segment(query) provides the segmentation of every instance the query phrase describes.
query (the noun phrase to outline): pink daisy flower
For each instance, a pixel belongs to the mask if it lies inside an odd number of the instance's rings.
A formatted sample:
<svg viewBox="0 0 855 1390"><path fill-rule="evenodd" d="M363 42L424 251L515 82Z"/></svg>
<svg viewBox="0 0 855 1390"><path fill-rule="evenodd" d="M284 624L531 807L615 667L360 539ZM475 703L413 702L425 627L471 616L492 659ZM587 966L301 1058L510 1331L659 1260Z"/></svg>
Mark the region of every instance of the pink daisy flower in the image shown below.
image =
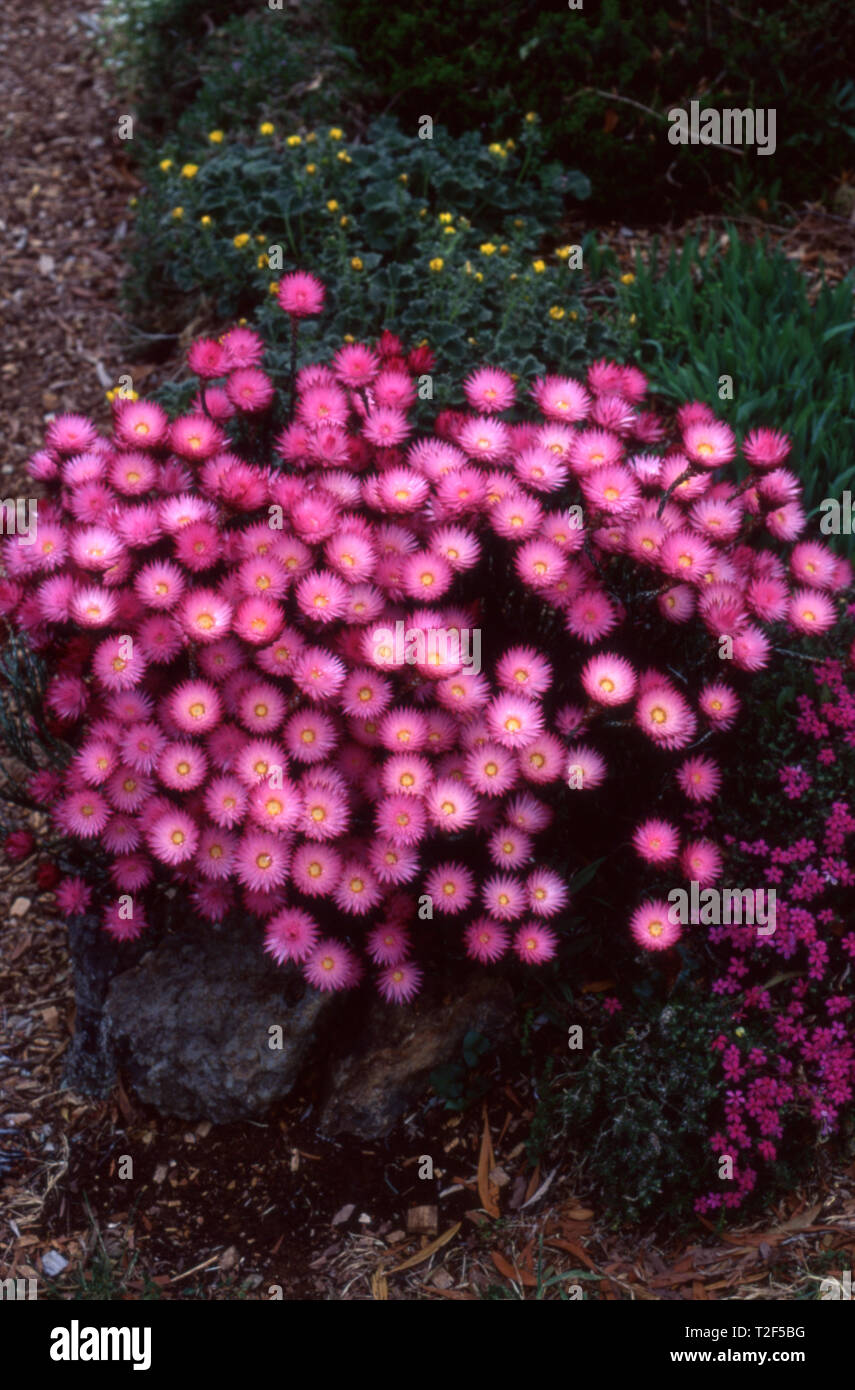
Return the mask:
<svg viewBox="0 0 855 1390"><path fill-rule="evenodd" d="M158 778L164 785L177 790L191 790L201 785L207 776L208 762L206 755L198 746L188 742L171 742L166 745L158 760L156 769Z"/></svg>
<svg viewBox="0 0 855 1390"><path fill-rule="evenodd" d="M696 731L696 719L685 699L676 691L665 685L651 687L642 693L636 705L635 722L654 742L668 749L678 749L684 747L690 742Z"/></svg>
<svg viewBox="0 0 855 1390"><path fill-rule="evenodd" d="M833 627L837 619L837 611L833 601L817 589L802 588L795 591L791 598L787 614L789 622L796 631L805 634L822 633ZM736 641L734 641L734 659L736 659Z"/></svg>
<svg viewBox="0 0 855 1390"><path fill-rule="evenodd" d="M647 862L658 865L670 863L676 859L679 849L679 834L676 828L668 822L654 818L646 820L637 826L632 837L634 847L641 858Z"/></svg>
<svg viewBox="0 0 855 1390"><path fill-rule="evenodd" d="M388 1002L403 1003L408 1002L419 993L423 980L423 972L411 962L401 961L385 966L379 973L377 983L380 994Z"/></svg>
<svg viewBox="0 0 855 1390"><path fill-rule="evenodd" d="M549 733L542 733L534 742L518 753L518 762L523 778L537 785L544 785L556 780L562 775L566 758L564 746L559 739Z"/></svg>
<svg viewBox="0 0 855 1390"><path fill-rule="evenodd" d="M290 865L290 848L277 834L262 830L245 832L237 848L235 862L236 876L245 887L253 891L262 891L268 893L279 887L287 881Z"/></svg>
<svg viewBox="0 0 855 1390"><path fill-rule="evenodd" d="M739 698L733 690L724 683L714 682L706 685L702 688L699 697L699 707L712 726L724 731L731 728L735 722L740 706Z"/></svg>
<svg viewBox="0 0 855 1390"><path fill-rule="evenodd" d="M341 911L349 914L364 915L369 912L381 902L383 897L383 890L378 880L366 863L352 859L342 864L341 875L332 895L336 905Z"/></svg>
<svg viewBox="0 0 855 1390"><path fill-rule="evenodd" d="M505 652L499 660L496 669L496 680L503 690L524 692L528 695L535 697L544 694L549 688L552 682L553 675L551 663L532 647L514 647Z"/></svg>
<svg viewBox="0 0 855 1390"><path fill-rule="evenodd" d="M601 755L586 745L576 744L569 749L565 775L569 786L573 789L594 789L604 781L607 773L607 765Z"/></svg>
<svg viewBox="0 0 855 1390"><path fill-rule="evenodd" d="M763 469L775 467L783 463L790 451L791 443L787 436L778 431L764 428L758 428L750 432L743 441L742 450L745 458L754 468Z"/></svg>
<svg viewBox="0 0 855 1390"><path fill-rule="evenodd" d="M509 875L494 875L485 881L482 887L482 903L488 913L501 921L512 921L520 917L528 907L528 897L525 887L515 878Z"/></svg>
<svg viewBox="0 0 855 1390"><path fill-rule="evenodd" d="M746 622L732 638L732 651L734 664L740 669L751 671L763 669L770 661L771 644L765 633L760 629Z"/></svg>
<svg viewBox="0 0 855 1390"><path fill-rule="evenodd" d="M684 794L692 801L701 802L712 799L719 791L721 784L721 773L717 763L712 759L701 756L686 758L678 767L676 775L677 781Z"/></svg>
<svg viewBox="0 0 855 1390"><path fill-rule="evenodd" d="M199 846L194 861L203 877L210 880L226 880L231 876L236 848L236 841L227 831L209 827L202 830L199 841Z"/></svg>
<svg viewBox="0 0 855 1390"><path fill-rule="evenodd" d="M199 829L192 817L176 809L158 814L146 828L146 838L150 849L155 858L166 864L175 865L183 863L193 858L198 848L199 838Z"/></svg>
<svg viewBox="0 0 855 1390"><path fill-rule="evenodd" d="M570 423L584 419L591 407L592 403L590 395L580 383L570 378L554 376L535 379L531 393L541 413L549 419Z"/></svg>
<svg viewBox="0 0 855 1390"><path fill-rule="evenodd" d="M547 869L540 868L533 871L526 880L525 888L529 910L539 917L549 918L561 911L569 902L569 892L566 885L559 875Z"/></svg>
<svg viewBox="0 0 855 1390"><path fill-rule="evenodd" d="M314 948L303 964L304 975L311 986L323 992L347 988L356 983L360 973L357 959L353 953L340 943L331 939L325 939Z"/></svg>
<svg viewBox="0 0 855 1390"><path fill-rule="evenodd" d="M332 848L324 844L302 844L294 853L291 871L292 879L298 890L308 896L329 896L337 885L341 877L341 858Z"/></svg>
<svg viewBox="0 0 855 1390"><path fill-rule="evenodd" d="M518 929L513 938L513 949L521 960L528 964L542 964L556 956L558 947L558 938L551 929L536 922L529 922Z"/></svg>
<svg viewBox="0 0 855 1390"><path fill-rule="evenodd" d="M689 880L697 881L701 887L709 886L718 880L722 867L722 855L716 846L710 841L702 839L686 843L681 856L681 867Z"/></svg>
<svg viewBox="0 0 855 1390"><path fill-rule="evenodd" d="M214 686L206 682L196 681L186 681L174 689L168 698L167 705L170 716L182 731L188 733L204 733L215 727L222 719L222 705L219 694Z"/></svg>
<svg viewBox="0 0 855 1390"><path fill-rule="evenodd" d="M493 797L501 795L512 787L518 779L518 769L516 761L512 753L496 743L489 742L471 750L467 755L465 763L465 772L467 779L479 794Z"/></svg>
<svg viewBox="0 0 855 1390"><path fill-rule="evenodd" d="M568 603L565 613L565 624L571 633L591 645L608 634L617 625L618 615L614 605L604 593L593 589L586 589L578 594Z"/></svg>
<svg viewBox="0 0 855 1390"><path fill-rule="evenodd" d="M837 557L828 547L817 542L802 542L794 547L790 557L790 570L795 580L812 588L833 590L836 586L836 575Z"/></svg>
<svg viewBox="0 0 855 1390"><path fill-rule="evenodd" d="M182 601L178 613L179 620L186 633L195 641L203 643L211 643L220 639L230 630L232 619L232 606L211 590L197 590L187 595Z"/></svg>
<svg viewBox="0 0 855 1390"><path fill-rule="evenodd" d="M425 891L433 901L434 908L439 914L455 915L466 909L474 896L474 878L471 872L459 864L450 862L438 865L428 874L425 883Z"/></svg>
<svg viewBox="0 0 855 1390"><path fill-rule="evenodd" d="M339 348L333 358L332 365L336 375L343 384L351 388L359 388L370 384L380 370L380 359L370 347L364 344L348 344Z"/></svg>
<svg viewBox="0 0 855 1390"><path fill-rule="evenodd" d="M533 840L530 836L514 827L505 825L500 827L492 833L488 840L488 849L492 862L497 866L512 869L517 869L531 860Z"/></svg>
<svg viewBox="0 0 855 1390"><path fill-rule="evenodd" d="M404 960L409 952L410 939L405 926L390 922L375 927L366 938L366 948L369 955L375 963L383 965L395 965Z"/></svg>
<svg viewBox="0 0 855 1390"><path fill-rule="evenodd" d="M543 712L535 701L514 693L508 693L496 697L487 707L485 713L488 728L493 738L503 747L517 749L525 748L534 741L543 730Z"/></svg>
<svg viewBox="0 0 855 1390"><path fill-rule="evenodd" d="M604 653L593 657L586 663L581 672L582 685L589 697L597 703L607 707L619 705L632 698L637 688L637 676L631 664L623 658L613 653Z"/></svg>
<svg viewBox="0 0 855 1390"><path fill-rule="evenodd" d="M474 371L463 381L463 389L468 403L473 409L487 414L500 413L513 405L515 398L515 388L513 380L509 374L500 369L484 367Z"/></svg>
<svg viewBox="0 0 855 1390"><path fill-rule="evenodd" d="M306 317L320 313L325 297L324 285L317 277L306 271L296 271L285 275L278 283L277 300L280 307L295 319Z"/></svg>
<svg viewBox="0 0 855 1390"><path fill-rule="evenodd" d="M736 454L736 442L732 430L725 424L715 421L709 421L688 425L684 431L683 440L684 449L690 460L703 468L714 469L730 461Z"/></svg>
<svg viewBox="0 0 855 1390"><path fill-rule="evenodd" d="M318 945L319 929L311 915L299 908L289 907L278 913L266 923L264 949L279 965L290 961L303 962Z"/></svg>
<svg viewBox="0 0 855 1390"><path fill-rule="evenodd" d="M492 963L499 959L507 949L510 938L508 929L487 917L479 917L469 924L464 930L464 942L467 954L472 958L484 964Z"/></svg>
<svg viewBox="0 0 855 1390"><path fill-rule="evenodd" d="M455 833L469 827L475 821L478 811L478 800L474 793L465 786L447 778L439 778L424 794L424 806L434 826L446 833Z"/></svg>
<svg viewBox="0 0 855 1390"><path fill-rule="evenodd" d="M670 920L671 909L668 903L658 900L646 902L636 909L630 920L630 931L636 943L646 950L656 951L667 949L676 943L682 934L680 924Z"/></svg>
<svg viewBox="0 0 855 1390"><path fill-rule="evenodd" d="M408 846L375 836L368 850L368 862L381 883L386 884L398 884L411 882L419 870L420 862L418 853Z"/></svg>
<svg viewBox="0 0 855 1390"><path fill-rule="evenodd" d="M57 823L64 832L78 838L90 839L100 835L106 827L112 812L108 801L99 793L89 788L73 792L59 803L55 812Z"/></svg>

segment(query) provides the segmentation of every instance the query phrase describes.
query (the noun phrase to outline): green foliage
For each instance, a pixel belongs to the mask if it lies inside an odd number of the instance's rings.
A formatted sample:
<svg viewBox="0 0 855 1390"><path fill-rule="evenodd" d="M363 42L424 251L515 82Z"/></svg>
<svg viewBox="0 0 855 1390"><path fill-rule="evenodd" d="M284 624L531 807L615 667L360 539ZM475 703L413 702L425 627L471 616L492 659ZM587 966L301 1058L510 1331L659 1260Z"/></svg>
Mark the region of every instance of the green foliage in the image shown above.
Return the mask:
<svg viewBox="0 0 855 1390"><path fill-rule="evenodd" d="M463 1061L444 1064L431 1072L430 1083L448 1111L462 1111L483 1097L489 1089L490 1082L479 1070L482 1060L492 1049L488 1039L473 1029L464 1036L462 1047Z"/></svg>
<svg viewBox="0 0 855 1390"><path fill-rule="evenodd" d="M134 104L138 118L137 141L153 142L175 131L188 140L205 136L210 129L224 126L232 133L252 131L261 119L297 121L330 119L346 102L358 109L357 91L371 94L371 83L358 73L350 51L328 41L324 11L320 2L309 11L277 10L245 0L212 0L201 7L196 0L105 0L99 23L99 46L119 94Z"/></svg>
<svg viewBox="0 0 855 1390"><path fill-rule="evenodd" d="M674 1216L687 1214L707 1174L713 1187L717 1170L707 1139L713 1107L720 1101L720 1059L709 1048L728 1007L719 1001L686 995L665 1005L638 1003L630 1020L621 1014L586 1050L570 1054L571 1064L550 1069L540 1086L542 1099L533 1122L529 1144L532 1159L566 1145L582 1160L585 1189L616 1219L638 1220L642 1213L667 1210Z"/></svg>
<svg viewBox="0 0 855 1390"><path fill-rule="evenodd" d="M456 132L480 128L492 139L508 134L520 109L540 114L548 148L561 159L595 172L595 210L613 216L651 210L651 189L655 188L655 215L703 200L718 206L739 166L750 163L755 195L770 195L763 182L782 178L788 199L820 196L851 161L852 121L849 86L842 76L841 55L855 46L855 12L829 0L805 6L798 0L745 8L718 2L690 6L677 0L645 5L609 0L573 9L563 0L544 6L534 0L459 0L452 18L442 0L391 9L383 0L331 0L340 38L354 49L406 126L428 111ZM694 99L716 108L778 108L778 159L760 158L750 148L742 158L724 151L670 145L666 113Z"/></svg>
<svg viewBox="0 0 855 1390"><path fill-rule="evenodd" d="M132 314L144 328L163 328L163 305L172 305L175 326L200 312L216 325L238 314L253 317L284 353L287 328L270 286L295 265L316 272L328 286L328 302L321 320L300 334L312 354L334 350L346 333L362 340L387 326L411 343L428 339L450 381L484 358L524 376L546 370L573 370L607 347L607 335L588 316L578 297L578 255L538 255L550 228L559 221L565 194L586 195L587 180L544 160L537 128L525 125L513 147L486 147L474 132L457 138L436 127L432 141L413 138L388 117L371 125L364 143L345 143L337 126L287 135L258 133L252 140L165 147L151 164L149 190L140 201L126 295ZM438 381L434 398L445 399Z"/></svg>
<svg viewBox="0 0 855 1390"><path fill-rule="evenodd" d="M679 257L672 251L666 262L655 244L649 267L637 259L635 282L620 289L620 312L624 326L633 313L636 321L625 343L651 378L652 389L670 404L693 399L707 401L741 436L754 426L779 427L794 440L789 464L804 482L805 506L817 529L819 504L824 497L838 497L855 482L855 366L851 279L822 289L812 305L804 277L782 253L759 242L745 242L729 227L725 249L713 244L702 254L696 238L688 238ZM719 399L719 377L732 376L733 400Z"/></svg>

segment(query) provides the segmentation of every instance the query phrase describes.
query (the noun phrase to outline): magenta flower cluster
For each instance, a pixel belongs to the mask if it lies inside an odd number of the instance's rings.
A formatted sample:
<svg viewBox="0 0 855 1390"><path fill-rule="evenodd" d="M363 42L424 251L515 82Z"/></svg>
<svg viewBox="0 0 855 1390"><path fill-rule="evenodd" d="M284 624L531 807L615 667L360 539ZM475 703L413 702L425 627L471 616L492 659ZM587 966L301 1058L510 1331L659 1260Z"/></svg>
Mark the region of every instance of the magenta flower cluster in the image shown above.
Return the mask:
<svg viewBox="0 0 855 1390"><path fill-rule="evenodd" d="M759 939L751 926L728 925L709 928L709 939L727 963L712 985L713 994L733 997L732 1028L711 1044L721 1056L725 1094L723 1129L709 1137L715 1160L729 1154L734 1160L733 1183L698 1198L696 1210L703 1213L740 1206L758 1182L758 1168L777 1159L785 1128L800 1116L822 1140L838 1129L855 1096L855 1042L852 1030L853 990L851 980L855 951L852 905L855 900L855 871L851 866L855 816L845 794L822 788L824 809L814 810L810 833L781 844L773 826L769 836L737 842L731 833L722 835L731 855L747 866L750 877L776 887L776 932ZM822 703L805 694L799 697L798 731L807 741L806 761L812 756L819 775L829 752L855 749L855 682L852 671L837 659L818 663L814 672L817 689L825 688ZM763 1037L764 1046L748 1042ZM811 781L804 766L797 770Z"/></svg>
<svg viewBox="0 0 855 1390"><path fill-rule="evenodd" d="M736 722L740 700L728 682L714 680L694 691L666 670L637 670L615 647L627 615L615 576L627 559L641 576L661 625L694 623L708 634L711 652L728 633L736 670L755 673L770 661L772 625L811 635L831 629L851 571L826 546L806 540L779 554L805 530L798 478L784 466L790 444L775 430L754 430L741 445L751 473L742 485L726 475L738 442L705 405L684 406L669 445L664 421L643 406L648 383L637 369L603 361L592 364L584 381L546 375L530 387L534 418L516 424L502 418L517 402L517 384L508 373L485 366L463 383L469 411L442 412L429 436L415 435L416 373L430 362L386 333L377 345L344 343L330 363L305 367L297 376L293 416L263 463L236 449L235 425L248 437L275 401L260 336L241 327L189 349L200 390L191 412L173 420L154 402L116 399L110 439L82 416L56 418L30 472L46 485L35 544L7 539L0 608L50 663L47 709L76 751L66 770L38 772L30 787L66 836L105 847L116 897L104 909L104 926L117 938L137 937L145 925L144 892L167 875L185 887L200 915L218 921L236 906L263 921L266 949L280 962L296 962L317 989L347 988L371 960L384 998L409 1000L422 983L411 937L423 896L439 919L455 919L470 957L491 963L510 951L531 964L554 957L568 886L537 854L537 838L555 814L544 796L557 785L584 792L605 782L609 768L593 742L598 719L622 719L665 753L686 748L705 729L727 731ZM488 574L488 563L561 617L580 704L557 704L554 663L534 645L502 646L499 633L488 633L488 671L471 662L478 609L457 599L460 582ZM323 285L299 272L281 283L278 300L294 324L323 306ZM687 797L702 801L719 787L719 770L710 759L689 757L677 775ZM652 949L672 943L657 905L648 904L632 922L637 942ZM57 895L65 911L79 911L89 898L85 884L66 879ZM669 835L647 824L636 835L640 852L655 859ZM410 643L404 660L393 635L402 627ZM345 943L318 920L338 922ZM685 874L698 876L687 846ZM696 850L712 874L715 856Z"/></svg>

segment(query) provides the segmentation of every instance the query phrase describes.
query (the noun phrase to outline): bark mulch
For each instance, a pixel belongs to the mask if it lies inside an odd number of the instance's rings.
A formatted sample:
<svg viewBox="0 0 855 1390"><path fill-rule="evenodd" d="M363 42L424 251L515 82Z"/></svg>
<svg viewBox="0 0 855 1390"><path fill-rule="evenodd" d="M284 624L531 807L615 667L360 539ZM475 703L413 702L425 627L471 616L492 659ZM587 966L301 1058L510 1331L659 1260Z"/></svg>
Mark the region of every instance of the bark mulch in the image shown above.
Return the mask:
<svg viewBox="0 0 855 1390"><path fill-rule="evenodd" d="M0 438L3 442L3 472L17 474L26 458L41 445L45 421L57 412L80 411L109 422L104 390L116 385L123 368L116 346L116 292L122 266L122 240L127 230L127 200L136 183L117 135L117 116L92 62L91 25L97 6L56 4L51 0L4 0L0 10L0 230L4 254L0 258L0 321L3 347L0 362Z"/></svg>

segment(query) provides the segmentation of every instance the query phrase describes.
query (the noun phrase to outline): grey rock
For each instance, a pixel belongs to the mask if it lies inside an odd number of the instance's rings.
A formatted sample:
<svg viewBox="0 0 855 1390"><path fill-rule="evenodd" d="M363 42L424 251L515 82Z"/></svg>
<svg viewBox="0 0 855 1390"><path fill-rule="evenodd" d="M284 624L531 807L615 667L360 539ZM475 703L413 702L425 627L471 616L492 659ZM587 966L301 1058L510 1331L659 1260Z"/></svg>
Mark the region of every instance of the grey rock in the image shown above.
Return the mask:
<svg viewBox="0 0 855 1390"><path fill-rule="evenodd" d="M258 1115L291 1090L327 1016L337 1012L338 999L311 989L292 971L277 966L262 950L258 933L208 930L167 936L134 967L112 979L101 1024L106 1046L123 1069L139 1099L164 1113L190 1120L205 1118L220 1124ZM272 1026L281 1028L281 1046L270 1046Z"/></svg>

